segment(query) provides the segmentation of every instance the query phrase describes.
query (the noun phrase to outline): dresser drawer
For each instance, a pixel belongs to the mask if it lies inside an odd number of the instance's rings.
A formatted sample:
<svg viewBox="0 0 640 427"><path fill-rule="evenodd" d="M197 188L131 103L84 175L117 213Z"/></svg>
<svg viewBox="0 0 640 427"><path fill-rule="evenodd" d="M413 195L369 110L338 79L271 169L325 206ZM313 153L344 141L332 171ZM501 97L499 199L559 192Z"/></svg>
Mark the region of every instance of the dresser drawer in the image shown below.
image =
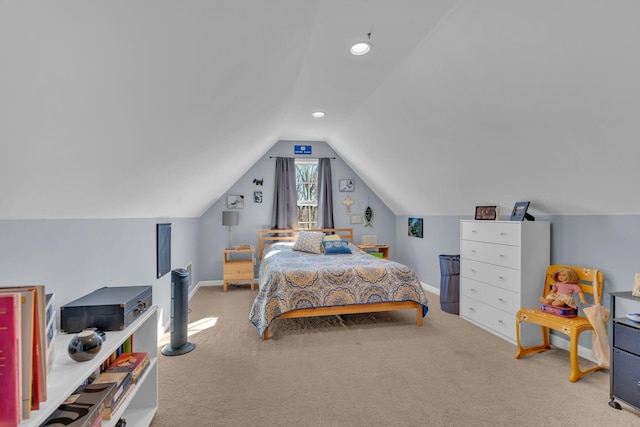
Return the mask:
<svg viewBox="0 0 640 427"><path fill-rule="evenodd" d="M640 401L640 357L615 348L613 350L613 368L612 394L617 398L627 403L637 406Z"/></svg>
<svg viewBox="0 0 640 427"><path fill-rule="evenodd" d="M520 247L479 242L475 241L462 240L460 244L461 246L461 258L474 260L516 269L520 268Z"/></svg>
<svg viewBox="0 0 640 427"><path fill-rule="evenodd" d="M248 276L253 277L253 262L250 260L236 260L230 261L224 264L223 269L223 273L226 280L230 280L247 277Z"/></svg>
<svg viewBox="0 0 640 427"><path fill-rule="evenodd" d="M520 294L466 278L462 278L460 286L460 291L463 296L472 298L487 305L515 315L520 307Z"/></svg>
<svg viewBox="0 0 640 427"><path fill-rule="evenodd" d="M634 354L640 357L640 329L629 326L616 322L614 322L614 339L613 346Z"/></svg>
<svg viewBox="0 0 640 427"><path fill-rule="evenodd" d="M466 240L502 244L516 246L521 246L521 236L520 223L496 222L485 221L481 222L477 221L471 221L467 222L463 221L461 224L461 239Z"/></svg>
<svg viewBox="0 0 640 427"><path fill-rule="evenodd" d="M468 259L462 259L460 265L460 271L461 277L469 278L475 280L486 283L515 292L519 292L521 288L521 271L516 269L490 264L480 262Z"/></svg>
<svg viewBox="0 0 640 427"><path fill-rule="evenodd" d="M497 332L506 337L513 342L515 341L515 315L502 311L476 300L470 298L466 298L460 301L460 315L464 318Z"/></svg>

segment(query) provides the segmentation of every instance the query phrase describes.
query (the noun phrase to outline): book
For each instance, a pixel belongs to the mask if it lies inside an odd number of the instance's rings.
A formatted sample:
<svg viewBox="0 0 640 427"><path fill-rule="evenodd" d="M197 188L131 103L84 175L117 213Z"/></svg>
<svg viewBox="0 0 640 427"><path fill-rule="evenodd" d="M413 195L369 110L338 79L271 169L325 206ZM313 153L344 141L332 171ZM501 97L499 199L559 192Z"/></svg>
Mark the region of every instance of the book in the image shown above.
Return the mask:
<svg viewBox="0 0 640 427"><path fill-rule="evenodd" d="M18 289L14 292L10 292L0 288L0 293L5 294L9 293L17 295L19 300L18 304L20 312L20 350L21 356L20 360L21 382L21 419L29 419L31 411L33 360L34 321L35 299L35 290L22 290Z"/></svg>
<svg viewBox="0 0 640 427"><path fill-rule="evenodd" d="M100 425L105 406L105 401L111 400L116 389L116 383L105 383L103 384L91 384L78 389L63 402L47 419L41 426L90 427Z"/></svg>
<svg viewBox="0 0 640 427"><path fill-rule="evenodd" d="M132 380L135 384L150 363L149 357L147 352L133 352L131 353L123 353L108 367L107 371L126 372L131 372Z"/></svg>
<svg viewBox="0 0 640 427"><path fill-rule="evenodd" d="M42 285L27 285L29 286L6 287L0 287L0 293L15 292L34 291L35 295L33 323L32 370L31 374L32 380L31 409L35 410L39 409L39 403L47 400L46 371L46 335L45 314L46 302L45 287Z"/></svg>
<svg viewBox="0 0 640 427"><path fill-rule="evenodd" d="M112 399L109 401L105 402L105 409L103 415L103 420L110 420L112 415L117 409L123 400L132 384L132 377L130 372L106 371L99 375L93 383L93 384L112 383L116 383L116 389Z"/></svg>
<svg viewBox="0 0 640 427"><path fill-rule="evenodd" d="M20 301L20 293L5 293L0 295L0 386L3 396L0 400L0 427L15 427L20 423L22 411L21 404L20 357Z"/></svg>

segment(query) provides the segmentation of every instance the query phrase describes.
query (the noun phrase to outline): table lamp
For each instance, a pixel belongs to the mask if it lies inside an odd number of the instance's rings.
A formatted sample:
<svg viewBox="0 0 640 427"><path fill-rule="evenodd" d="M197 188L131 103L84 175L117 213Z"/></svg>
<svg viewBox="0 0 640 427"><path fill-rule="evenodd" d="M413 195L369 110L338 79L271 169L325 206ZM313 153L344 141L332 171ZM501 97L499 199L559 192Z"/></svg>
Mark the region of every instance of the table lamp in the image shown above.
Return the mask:
<svg viewBox="0 0 640 427"><path fill-rule="evenodd" d="M227 249L232 249L232 226L237 226L239 223L239 211L222 211L222 225L228 227L228 231L229 235L228 240L228 245Z"/></svg>

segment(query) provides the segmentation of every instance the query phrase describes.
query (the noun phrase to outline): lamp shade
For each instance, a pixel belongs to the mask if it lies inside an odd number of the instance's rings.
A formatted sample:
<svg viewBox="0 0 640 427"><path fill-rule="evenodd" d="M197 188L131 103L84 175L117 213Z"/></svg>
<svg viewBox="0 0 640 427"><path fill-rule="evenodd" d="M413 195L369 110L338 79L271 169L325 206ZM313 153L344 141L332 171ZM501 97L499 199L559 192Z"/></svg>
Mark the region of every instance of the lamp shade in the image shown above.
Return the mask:
<svg viewBox="0 0 640 427"><path fill-rule="evenodd" d="M237 211L223 211L222 214L222 225L225 226L235 226L239 224L239 212Z"/></svg>

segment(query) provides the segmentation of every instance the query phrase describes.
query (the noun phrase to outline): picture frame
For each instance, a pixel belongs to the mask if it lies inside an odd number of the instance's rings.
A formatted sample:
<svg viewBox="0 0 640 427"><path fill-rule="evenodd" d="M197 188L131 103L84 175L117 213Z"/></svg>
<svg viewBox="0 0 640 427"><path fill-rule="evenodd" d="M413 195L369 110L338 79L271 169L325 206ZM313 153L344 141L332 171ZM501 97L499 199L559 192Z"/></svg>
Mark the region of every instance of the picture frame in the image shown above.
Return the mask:
<svg viewBox="0 0 640 427"><path fill-rule="evenodd" d="M522 202L516 202L513 209L511 213L510 220L515 221L534 220L535 218L531 215L526 212L530 204L530 201L524 201Z"/></svg>
<svg viewBox="0 0 640 427"><path fill-rule="evenodd" d="M171 270L171 223L161 223L156 225L156 249L157 271L157 278L160 278L166 274Z"/></svg>
<svg viewBox="0 0 640 427"><path fill-rule="evenodd" d="M340 179L339 182L339 191L342 192L353 192L355 187L353 179Z"/></svg>
<svg viewBox="0 0 640 427"><path fill-rule="evenodd" d="M408 218L408 236L412 237L423 238L423 218Z"/></svg>
<svg viewBox="0 0 640 427"><path fill-rule="evenodd" d="M227 198L227 208L230 209L242 209L244 206L244 196L242 195L228 195Z"/></svg>
<svg viewBox="0 0 640 427"><path fill-rule="evenodd" d="M476 206L475 211L475 220L498 220L499 210L498 206Z"/></svg>
<svg viewBox="0 0 640 427"><path fill-rule="evenodd" d="M351 224L361 224L362 222L362 215L352 215L351 218Z"/></svg>
<svg viewBox="0 0 640 427"><path fill-rule="evenodd" d="M254 203L262 203L263 198L262 193L262 191L254 191L253 196Z"/></svg>

